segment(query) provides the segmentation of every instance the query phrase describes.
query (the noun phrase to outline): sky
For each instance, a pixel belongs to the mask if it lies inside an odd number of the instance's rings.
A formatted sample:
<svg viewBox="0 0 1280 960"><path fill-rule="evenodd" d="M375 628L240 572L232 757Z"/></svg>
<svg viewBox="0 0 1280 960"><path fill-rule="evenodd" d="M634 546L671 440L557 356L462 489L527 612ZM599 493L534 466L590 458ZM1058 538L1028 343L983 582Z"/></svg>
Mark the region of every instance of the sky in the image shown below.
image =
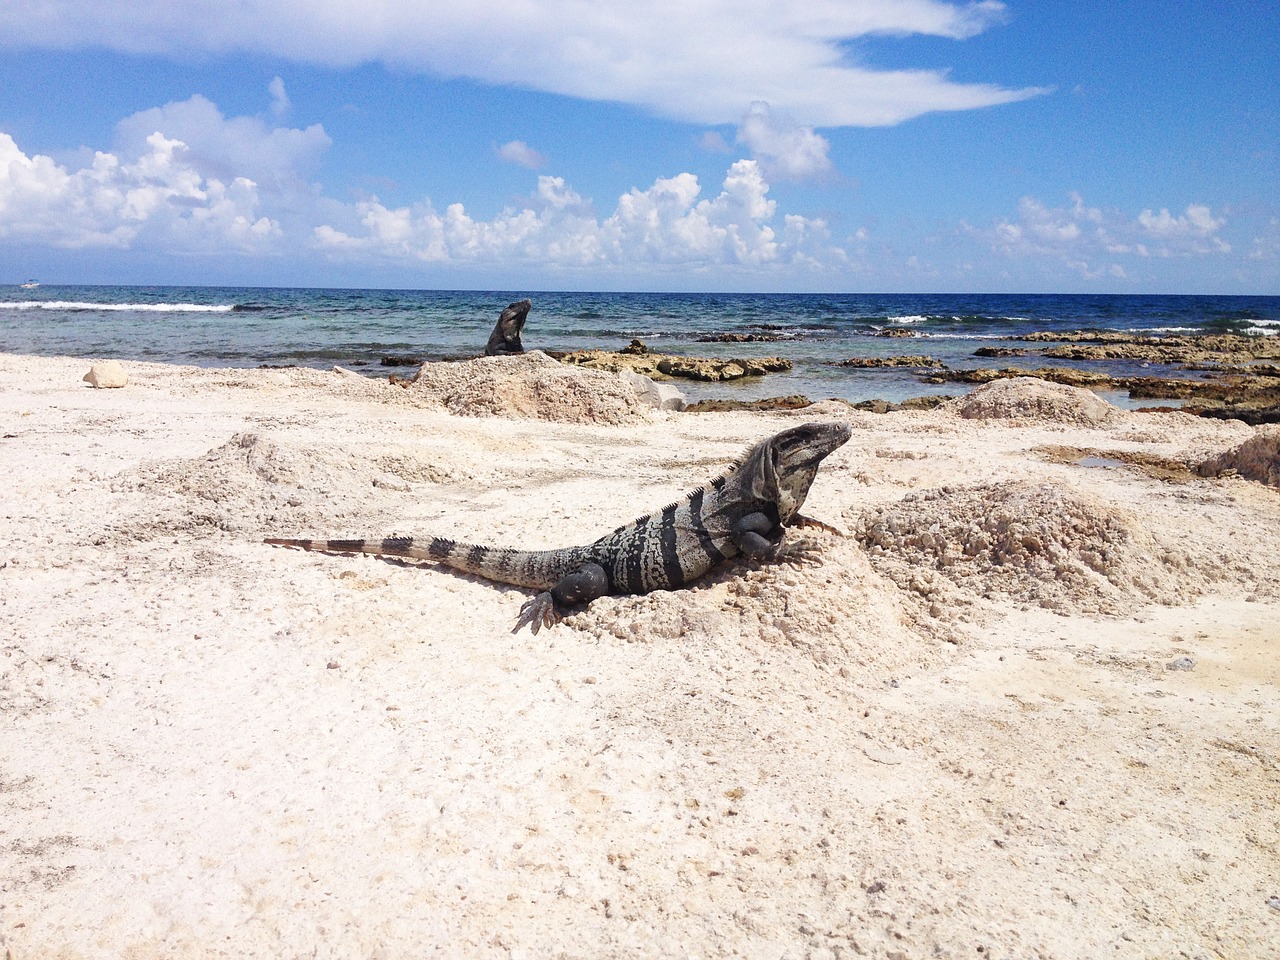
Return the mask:
<svg viewBox="0 0 1280 960"><path fill-rule="evenodd" d="M430 289L658 291L1191 293L1280 295L1280 5L1269 0L1114 0L1106 5L1067 0L627 0L236 0L4 0L0 5L0 282L371 287Z"/></svg>

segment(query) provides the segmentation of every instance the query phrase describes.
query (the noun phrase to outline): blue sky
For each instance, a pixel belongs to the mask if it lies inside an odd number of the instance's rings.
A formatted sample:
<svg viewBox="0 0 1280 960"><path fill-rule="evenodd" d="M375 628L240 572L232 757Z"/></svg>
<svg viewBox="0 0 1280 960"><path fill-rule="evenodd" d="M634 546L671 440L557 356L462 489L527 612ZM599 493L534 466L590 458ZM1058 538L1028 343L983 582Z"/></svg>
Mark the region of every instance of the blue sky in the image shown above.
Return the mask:
<svg viewBox="0 0 1280 960"><path fill-rule="evenodd" d="M984 292L1280 293L1280 4L1251 2L940 2L936 0L503 0L240 0L133 0L6 0L0 7L0 282L170 283L500 289Z"/></svg>

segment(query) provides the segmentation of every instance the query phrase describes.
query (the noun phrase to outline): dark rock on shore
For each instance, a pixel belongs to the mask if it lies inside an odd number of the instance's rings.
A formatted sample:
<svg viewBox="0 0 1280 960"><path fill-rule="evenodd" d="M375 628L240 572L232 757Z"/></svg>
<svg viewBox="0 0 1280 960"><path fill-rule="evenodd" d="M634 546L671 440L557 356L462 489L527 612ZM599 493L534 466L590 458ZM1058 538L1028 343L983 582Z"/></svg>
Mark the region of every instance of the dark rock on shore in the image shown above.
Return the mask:
<svg viewBox="0 0 1280 960"><path fill-rule="evenodd" d="M1233 334L1208 334L1193 336L1143 336L1111 331L1075 331L1066 333L1040 332L1025 335L1017 339L1030 342L1057 342L1065 345L1044 350L1044 355L1058 359L1083 360L1143 360L1154 363L1175 364L1193 364L1216 363L1246 364L1259 360L1280 360L1280 337L1262 337Z"/></svg>
<svg viewBox="0 0 1280 960"><path fill-rule="evenodd" d="M812 405L812 401L802 395L793 395L749 401L716 399L698 401L685 407L685 411L697 413L743 411L769 411L802 409Z"/></svg>
<svg viewBox="0 0 1280 960"><path fill-rule="evenodd" d="M948 395L926 395L917 397L909 398L899 403L878 399L849 403L850 407L856 410L880 414L914 410L931 410L955 398Z"/></svg>
<svg viewBox="0 0 1280 960"><path fill-rule="evenodd" d="M774 334L753 334L731 333L720 333L722 334L705 335L697 338L697 342L745 343L752 342L772 342L792 338Z"/></svg>
<svg viewBox="0 0 1280 960"><path fill-rule="evenodd" d="M700 358L652 353L638 340L620 352L589 350L556 355L561 362L612 372L627 370L659 380L670 378L692 379L707 382L719 382L792 370L792 363L788 359L777 357L727 359L717 358Z"/></svg>
<svg viewBox="0 0 1280 960"><path fill-rule="evenodd" d="M973 355L977 357L990 358L999 358L1020 357L1029 355L1032 351L1024 348L990 347L982 347L974 351Z"/></svg>
<svg viewBox="0 0 1280 960"><path fill-rule="evenodd" d="M1236 419L1252 426L1258 426L1266 424L1280 424L1280 404L1264 407L1252 407L1230 406L1193 408L1183 407L1184 411L1196 413L1201 416L1216 419Z"/></svg>
<svg viewBox="0 0 1280 960"><path fill-rule="evenodd" d="M952 382L976 384L985 384L996 380L1023 377L1030 377L1071 386L1120 388L1123 382L1105 374L1063 367L1023 370L1012 368L946 369L942 372L922 377L925 382L933 383Z"/></svg>
<svg viewBox="0 0 1280 960"><path fill-rule="evenodd" d="M399 355L389 355L381 358L380 365L390 367L419 366L425 362L425 358L419 357Z"/></svg>
<svg viewBox="0 0 1280 960"><path fill-rule="evenodd" d="M834 366L858 368L943 368L944 364L935 358L922 355L905 355L886 357L856 357L832 363Z"/></svg>
<svg viewBox="0 0 1280 960"><path fill-rule="evenodd" d="M873 333L872 336L896 338L912 338L918 336L916 332L908 328L896 327L886 327Z"/></svg>

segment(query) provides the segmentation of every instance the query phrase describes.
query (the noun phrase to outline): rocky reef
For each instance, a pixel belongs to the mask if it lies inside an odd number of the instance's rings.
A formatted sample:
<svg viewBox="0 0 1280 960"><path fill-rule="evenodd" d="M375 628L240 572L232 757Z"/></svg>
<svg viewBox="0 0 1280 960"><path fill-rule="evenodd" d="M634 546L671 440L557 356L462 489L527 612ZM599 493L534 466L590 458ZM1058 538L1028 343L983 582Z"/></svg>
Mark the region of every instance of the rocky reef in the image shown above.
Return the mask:
<svg viewBox="0 0 1280 960"><path fill-rule="evenodd" d="M619 351L588 350L551 354L564 363L611 372L631 371L657 380L672 379L685 379L708 382L720 382L792 370L792 361L779 357L747 358L700 358L651 352L641 340L633 340L631 344Z"/></svg>
<svg viewBox="0 0 1280 960"><path fill-rule="evenodd" d="M973 354L983 358L1041 357L1076 365L1048 365L1031 368L987 367L968 369L949 368L934 359L930 364L888 362L933 360L927 357L888 358L880 363L845 361L848 366L914 366L925 383L986 384L997 380L1028 376L1055 383L1092 389L1124 391L1134 400L1179 400L1183 411L1210 417L1238 419L1254 425L1280 422L1280 338L1222 334L1191 336L1144 336L1111 331L1036 332L1012 339L1038 344L1058 344L1050 347L982 347ZM1137 364L1150 374L1122 375L1091 368L1091 364Z"/></svg>

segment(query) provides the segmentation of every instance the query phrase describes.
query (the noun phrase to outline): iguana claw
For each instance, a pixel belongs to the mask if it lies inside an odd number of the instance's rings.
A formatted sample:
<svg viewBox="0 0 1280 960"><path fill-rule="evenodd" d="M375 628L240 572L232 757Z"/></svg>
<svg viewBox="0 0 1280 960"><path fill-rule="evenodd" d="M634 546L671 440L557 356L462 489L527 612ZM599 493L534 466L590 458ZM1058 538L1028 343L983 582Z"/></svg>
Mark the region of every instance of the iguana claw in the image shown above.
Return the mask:
<svg viewBox="0 0 1280 960"><path fill-rule="evenodd" d="M820 545L815 541L805 538L793 542L779 544L773 558L777 561L798 566L807 563L815 563L821 560L821 552Z"/></svg>
<svg viewBox="0 0 1280 960"><path fill-rule="evenodd" d="M544 591L524 603L521 609L512 633L516 633L524 626L529 626L532 634L536 635L542 627L550 627L561 621L561 615L557 609L554 599L549 591Z"/></svg>

